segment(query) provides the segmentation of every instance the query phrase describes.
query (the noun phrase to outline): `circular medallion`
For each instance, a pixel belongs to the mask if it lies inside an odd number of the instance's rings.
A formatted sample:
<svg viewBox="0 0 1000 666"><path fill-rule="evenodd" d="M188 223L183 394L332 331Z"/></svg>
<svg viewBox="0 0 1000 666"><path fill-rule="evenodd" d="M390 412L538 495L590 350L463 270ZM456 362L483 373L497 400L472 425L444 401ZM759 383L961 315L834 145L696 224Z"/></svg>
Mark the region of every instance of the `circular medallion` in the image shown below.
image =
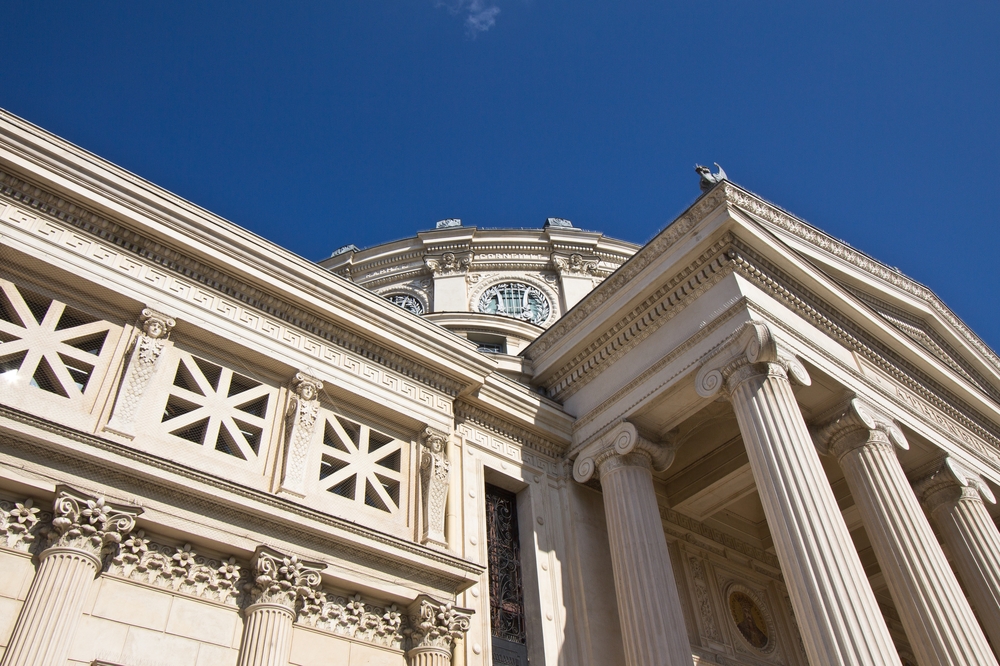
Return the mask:
<svg viewBox="0 0 1000 666"><path fill-rule="evenodd" d="M529 322L541 326L549 317L551 310L548 300L538 288L527 284L515 282L507 282L498 284L487 288L480 297L476 305L477 311L481 313L501 315Z"/></svg>
<svg viewBox="0 0 1000 666"><path fill-rule="evenodd" d="M385 298L396 305L414 314L419 315L424 314L424 308L421 302L414 296L407 294L393 294L385 296Z"/></svg>
<svg viewBox="0 0 1000 666"><path fill-rule="evenodd" d="M755 599L741 589L734 589L729 596L729 605L732 617L741 635L752 647L763 652L770 651L772 641L770 627Z"/></svg>

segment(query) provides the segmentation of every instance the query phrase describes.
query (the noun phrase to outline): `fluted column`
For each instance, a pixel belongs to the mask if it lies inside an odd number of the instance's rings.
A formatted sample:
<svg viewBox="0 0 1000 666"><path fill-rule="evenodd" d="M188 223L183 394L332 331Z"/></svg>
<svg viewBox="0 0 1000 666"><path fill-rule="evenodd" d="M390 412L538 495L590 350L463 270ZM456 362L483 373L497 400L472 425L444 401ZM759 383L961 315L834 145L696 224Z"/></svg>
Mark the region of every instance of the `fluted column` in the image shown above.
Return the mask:
<svg viewBox="0 0 1000 666"><path fill-rule="evenodd" d="M463 638L470 626L470 612L464 609L458 609L451 603L440 603L427 597L420 597L417 602L417 615L411 619L412 629L410 633L412 647L407 653L410 666L452 666L452 657L456 642Z"/></svg>
<svg viewBox="0 0 1000 666"><path fill-rule="evenodd" d="M122 536L134 529L135 517L142 511L136 508L112 507L103 498L84 495L60 486L55 500L50 545L39 554L39 567L21 611L9 645L0 664L4 666L46 666L65 663L70 641L79 619L89 590L101 568L101 556L107 549L116 547Z"/></svg>
<svg viewBox="0 0 1000 666"><path fill-rule="evenodd" d="M673 448L643 440L631 423L624 422L579 455L574 466L574 477L581 482L587 481L596 471L600 476L611 551L616 593L627 664L631 666L689 666L693 663L690 645L652 481L652 469L665 470L673 459Z"/></svg>
<svg viewBox="0 0 1000 666"><path fill-rule="evenodd" d="M711 397L724 387L732 403L805 648L811 666L869 664L876 666L901 663L792 391L789 374L805 385L811 379L793 354L780 349L767 324L748 322L721 351L708 360L696 376L696 388L703 397Z"/></svg>
<svg viewBox="0 0 1000 666"><path fill-rule="evenodd" d="M252 561L255 583L251 593L253 601L245 610L246 620L239 657L239 666L287 666L290 652L292 629L300 601L312 597L314 592L321 585L320 563L305 563L293 555L286 555L262 546L257 549Z"/></svg>
<svg viewBox="0 0 1000 666"><path fill-rule="evenodd" d="M906 440L897 426L856 397L843 412L817 432L817 443L838 459L868 535L917 661L922 664L993 666L997 663L987 642L903 471L893 447L907 448Z"/></svg>
<svg viewBox="0 0 1000 666"><path fill-rule="evenodd" d="M995 653L1000 649L1000 533L986 509L983 500L996 503L993 493L980 476L951 457L947 457L938 469L915 484L915 488L938 530L948 554L978 616L982 627L992 643Z"/></svg>

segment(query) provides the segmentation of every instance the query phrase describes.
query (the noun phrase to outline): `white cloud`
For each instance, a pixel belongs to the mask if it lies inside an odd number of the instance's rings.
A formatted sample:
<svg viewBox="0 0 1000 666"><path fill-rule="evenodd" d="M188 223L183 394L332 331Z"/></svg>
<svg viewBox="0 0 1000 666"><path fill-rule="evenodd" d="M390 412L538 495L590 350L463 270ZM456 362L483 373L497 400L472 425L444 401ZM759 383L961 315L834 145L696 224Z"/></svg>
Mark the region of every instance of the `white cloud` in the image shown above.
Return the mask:
<svg viewBox="0 0 1000 666"><path fill-rule="evenodd" d="M501 11L499 7L488 0L437 0L435 4L439 7L445 6L453 15L466 14L465 25L469 37L474 38L481 32L486 32L496 24L496 17Z"/></svg>

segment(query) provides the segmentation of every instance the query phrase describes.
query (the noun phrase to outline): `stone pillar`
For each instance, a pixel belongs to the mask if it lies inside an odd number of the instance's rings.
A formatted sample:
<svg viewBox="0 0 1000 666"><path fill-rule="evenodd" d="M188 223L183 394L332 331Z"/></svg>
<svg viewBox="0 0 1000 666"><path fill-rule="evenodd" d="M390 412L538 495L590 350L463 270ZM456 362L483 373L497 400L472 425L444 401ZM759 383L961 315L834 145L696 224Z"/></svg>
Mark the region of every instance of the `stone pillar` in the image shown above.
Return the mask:
<svg viewBox="0 0 1000 666"><path fill-rule="evenodd" d="M914 485L943 540L944 546L962 582L984 630L996 651L1000 650L1000 533L984 505L983 498L992 503L996 502L993 493L980 476L951 457L947 457L938 469Z"/></svg>
<svg viewBox="0 0 1000 666"><path fill-rule="evenodd" d="M470 252L464 252L457 255L452 252L446 252L438 256L428 256L424 258L425 264L432 271L434 281L433 312L456 312L469 311L467 281L467 274L474 255Z"/></svg>
<svg viewBox="0 0 1000 666"><path fill-rule="evenodd" d="M245 609L246 621L239 656L239 666L287 666L290 652L292 629L300 601L304 599L311 599L321 583L321 570L324 564L303 562L293 555L285 555L261 545L257 549L251 563L256 583L252 589L252 603Z"/></svg>
<svg viewBox="0 0 1000 666"><path fill-rule="evenodd" d="M450 463L446 454L446 445L449 435L427 427L421 437L421 456L420 461L421 469L423 521L423 530L422 543L445 549L448 545L445 533L445 513L449 487Z"/></svg>
<svg viewBox="0 0 1000 666"><path fill-rule="evenodd" d="M767 324L748 321L731 339L729 343L703 365L696 378L696 388L703 397L713 396L724 387L732 403L757 487L810 665L898 665L901 663L793 393L788 374L807 386L811 379L794 355L779 347Z"/></svg>
<svg viewBox="0 0 1000 666"><path fill-rule="evenodd" d="M413 629L410 633L412 647L407 653L410 666L453 666L452 654L456 644L468 631L470 622L469 617L471 613L463 609L456 609L452 603L439 603L427 597L418 598L417 616L410 619Z"/></svg>
<svg viewBox="0 0 1000 666"><path fill-rule="evenodd" d="M134 421L138 407L156 368L157 363L166 345L169 334L176 322L173 318L150 308L143 308L140 317L142 330L136 340L124 374L112 417L104 429L131 439L135 436Z"/></svg>
<svg viewBox="0 0 1000 666"><path fill-rule="evenodd" d="M997 664L985 638L905 475L893 447L908 448L903 432L889 419L879 415L862 400L854 398L843 412L817 431L817 444L838 459L868 535L917 661L922 664L975 664L985 666Z"/></svg>
<svg viewBox="0 0 1000 666"><path fill-rule="evenodd" d="M20 614L8 647L0 663L4 666L42 666L65 663L70 642L79 619L88 593L102 565L101 554L114 547L135 527L135 518L142 510L131 507L112 507L101 497L88 496L60 486L55 500L49 546L40 552L38 569Z"/></svg>
<svg viewBox="0 0 1000 666"><path fill-rule="evenodd" d="M627 665L632 666L690 666L693 662L681 604L671 565L652 480L652 469L665 470L673 460L673 448L645 440L631 423L623 422L579 455L574 465L574 479L584 483L597 472L601 481L612 559L614 579Z"/></svg>
<svg viewBox="0 0 1000 666"><path fill-rule="evenodd" d="M596 255L584 256L578 253L574 253L567 255L563 253L552 253L551 259L560 279L562 301L562 311L566 312L574 306L594 288L594 274L600 262L600 258Z"/></svg>
<svg viewBox="0 0 1000 666"><path fill-rule="evenodd" d="M307 467L309 448L312 441L319 408L319 393L323 388L322 382L314 377L311 368L296 374L291 383L291 389L288 406L286 410L286 442L285 459L280 490L302 497L306 495L307 488Z"/></svg>

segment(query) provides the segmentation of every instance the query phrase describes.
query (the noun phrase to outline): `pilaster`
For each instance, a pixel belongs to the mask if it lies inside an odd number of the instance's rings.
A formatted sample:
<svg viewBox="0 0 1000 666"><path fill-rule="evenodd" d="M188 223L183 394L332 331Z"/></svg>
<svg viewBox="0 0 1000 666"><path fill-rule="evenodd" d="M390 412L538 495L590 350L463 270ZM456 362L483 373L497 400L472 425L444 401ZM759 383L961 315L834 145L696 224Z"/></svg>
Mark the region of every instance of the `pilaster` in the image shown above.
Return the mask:
<svg viewBox="0 0 1000 666"><path fill-rule="evenodd" d="M997 663L964 595L908 482L895 452L895 447L908 448L903 432L889 419L879 414L862 400L854 398L844 411L817 431L816 444L839 461L917 661L926 664L993 664Z"/></svg>
<svg viewBox="0 0 1000 666"><path fill-rule="evenodd" d="M86 495L65 487L59 487L54 504L52 527L48 546L39 555L39 567L20 614L8 647L1 662L2 666L36 666L65 663L71 640L89 590L100 570L102 554L116 547L135 526L135 518L142 510L134 507L118 507L108 504L103 497Z"/></svg>
<svg viewBox="0 0 1000 666"><path fill-rule="evenodd" d="M422 543L447 549L447 541L445 533L445 513L449 487L450 463L448 459L446 445L450 437L445 433L427 427L421 437L421 455L420 460L421 470L423 519L423 532Z"/></svg>
<svg viewBox="0 0 1000 666"><path fill-rule="evenodd" d="M286 410L286 439L285 458L281 484L281 490L301 496L306 495L306 469L310 444L312 440L319 409L319 393L323 388L322 382L313 376L310 369L296 374L291 383L288 406Z"/></svg>
<svg viewBox="0 0 1000 666"><path fill-rule="evenodd" d="M434 283L434 295L432 308L434 312L460 312L469 311L467 281L467 274L474 255L470 252L455 253L451 252L446 252L440 255L427 255L424 260L425 264L432 272Z"/></svg>
<svg viewBox="0 0 1000 666"><path fill-rule="evenodd" d="M674 451L672 446L652 442L640 436L633 423L623 422L581 453L574 465L574 479L586 483L596 472L601 480L622 634L625 646L626 661L629 666L690 666L693 662L681 604L660 517L652 480L652 469L665 470L673 460Z"/></svg>
<svg viewBox="0 0 1000 666"><path fill-rule="evenodd" d="M704 363L695 380L698 394L709 398L723 389L733 405L756 484L810 664L819 665L869 664L875 666L901 663L793 393L789 375L806 386L811 381L805 369L793 354L779 345L768 325L760 322L747 322L731 337L729 343Z"/></svg>

